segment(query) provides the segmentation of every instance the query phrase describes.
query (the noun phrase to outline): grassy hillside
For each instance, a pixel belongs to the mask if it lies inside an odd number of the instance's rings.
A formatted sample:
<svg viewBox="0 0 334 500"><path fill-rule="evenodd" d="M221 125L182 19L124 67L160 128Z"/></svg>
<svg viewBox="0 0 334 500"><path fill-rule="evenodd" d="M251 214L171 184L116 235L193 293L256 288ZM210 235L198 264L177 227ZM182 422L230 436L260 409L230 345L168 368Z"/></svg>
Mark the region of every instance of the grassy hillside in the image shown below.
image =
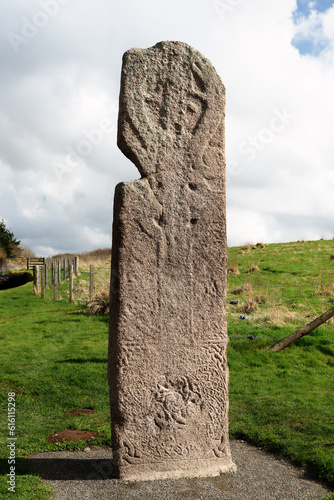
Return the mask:
<svg viewBox="0 0 334 500"><path fill-rule="evenodd" d="M334 240L322 241L301 242L266 245L261 244L253 245L246 245L229 249L228 260L229 277L228 282L229 288L228 301L236 299L243 303L237 311L246 313L255 310L252 318L255 322L263 320L273 324L284 324L288 319L288 323L313 317L329 308L334 300ZM236 308L229 308L230 313Z"/></svg>
<svg viewBox="0 0 334 500"><path fill-rule="evenodd" d="M237 300L238 304L228 304L230 388L230 432L232 437L242 437L267 449L275 451L309 468L319 477L334 483L334 393L333 368L334 364L333 321L329 322L280 353L269 352L268 347L328 308L332 307L334 275L334 240L273 245L249 245L229 249L228 302ZM66 429L91 430L100 432L95 444L110 444L110 434L107 375L108 318L88 315L83 297L74 304L69 304L67 297L67 283L60 285L59 296L63 298L57 302L52 302L52 290L48 291L46 300L32 294L32 283L20 287L0 292L0 364L1 368L0 403L6 417L2 419L0 440L1 462L0 498L38 499L51 498L36 476L32 475L24 458L30 452L66 448L84 447L85 443L49 444L45 438L49 434ZM16 393L16 487L17 495L7 491L6 476L8 472L7 423L8 392ZM75 288L80 291L88 288L88 273L81 269L81 275L76 278ZM94 408L95 414L75 416L63 415L64 411L79 408ZM107 267L103 267L100 275L106 277Z"/></svg>

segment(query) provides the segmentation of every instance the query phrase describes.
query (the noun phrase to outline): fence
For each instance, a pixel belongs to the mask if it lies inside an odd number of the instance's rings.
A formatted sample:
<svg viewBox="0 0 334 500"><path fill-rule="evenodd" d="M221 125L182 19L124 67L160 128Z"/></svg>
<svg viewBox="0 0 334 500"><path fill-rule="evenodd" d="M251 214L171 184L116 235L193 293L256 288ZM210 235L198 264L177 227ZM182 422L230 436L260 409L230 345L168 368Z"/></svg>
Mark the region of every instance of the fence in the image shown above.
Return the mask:
<svg viewBox="0 0 334 500"><path fill-rule="evenodd" d="M43 265L39 264L37 259L32 262L33 266L34 292L36 295L40 294L43 299L46 295L46 290L52 286L53 290L53 299L58 301L58 285L68 280L69 282L69 298L70 302L73 302L73 274L78 275L79 269L79 259L76 255L74 258L58 259L43 259Z"/></svg>
<svg viewBox="0 0 334 500"><path fill-rule="evenodd" d="M290 282L280 284L280 283L273 285L261 282L253 277L245 281L228 285L228 295L229 299L235 298L239 295L243 299L238 301L239 305L247 303L251 298L260 304L264 303L268 305L279 305L283 304L292 305L301 302L309 304L313 303L322 305L326 303L334 302L334 276L327 276L331 281L312 281L301 284Z"/></svg>
<svg viewBox="0 0 334 500"><path fill-rule="evenodd" d="M78 301L85 302L93 297L95 293L105 293L109 296L110 280L110 266L105 266L83 265L79 272L79 256L74 258L58 259L47 259L43 266L34 266L34 293L42 298L50 297L56 301L60 299L61 295L67 295L70 302ZM64 287L64 283L68 281L68 286ZM51 294L51 287L53 290Z"/></svg>
<svg viewBox="0 0 334 500"><path fill-rule="evenodd" d="M303 276L304 283L297 282L297 277L291 276L287 282L278 280L275 284L256 272L241 276L229 276L227 290L227 311L229 325L233 331L237 322L238 338L253 336L260 337L266 337L271 335L275 326L290 325L303 326L310 318L314 318L333 306L334 300L334 270L322 274L321 279L311 276ZM45 266L39 267L39 275L36 274L35 292L45 299L47 288L52 285L54 291L48 291L48 296L56 300L62 298L59 294L68 295L69 301L85 302L96 294L108 294L111 280L111 292L117 285L118 280L110 274L110 266L91 265L83 262L78 275L78 259L62 259L46 262ZM68 285L65 290L64 284L68 279ZM329 324L334 324L332 319ZM73 274L77 276L75 280Z"/></svg>
<svg viewBox="0 0 334 500"><path fill-rule="evenodd" d="M46 257L28 257L28 258L21 256L10 258L5 259L3 265L4 269L9 271L16 270L24 270L22 269L32 270L34 266L43 266L46 261Z"/></svg>
<svg viewBox="0 0 334 500"><path fill-rule="evenodd" d="M271 337L275 337L275 328L285 326L299 328L324 313L334 305L334 269L327 270L321 269L315 276L312 272L303 274L297 273L288 273L283 277L275 277L275 281L262 273L258 270L241 274L231 273L228 278L227 301L228 324L233 337L250 339ZM322 334L322 340L328 340L333 341L334 336L332 330L334 322L331 318L327 324L326 334Z"/></svg>
<svg viewBox="0 0 334 500"><path fill-rule="evenodd" d="M46 262L46 258L44 257L31 257L26 259L27 263L27 270L30 270L34 268L34 266L44 266Z"/></svg>

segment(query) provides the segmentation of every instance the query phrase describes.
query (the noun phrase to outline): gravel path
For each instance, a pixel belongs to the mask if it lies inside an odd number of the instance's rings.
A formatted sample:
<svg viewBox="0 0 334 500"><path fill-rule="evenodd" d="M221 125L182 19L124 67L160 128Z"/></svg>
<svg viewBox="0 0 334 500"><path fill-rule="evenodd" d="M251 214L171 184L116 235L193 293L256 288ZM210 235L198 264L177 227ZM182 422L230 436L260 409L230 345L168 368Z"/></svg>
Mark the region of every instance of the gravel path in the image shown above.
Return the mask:
<svg viewBox="0 0 334 500"><path fill-rule="evenodd" d="M111 449L106 447L89 447L84 451L69 452L65 451L33 454L29 456L31 463L48 486L55 489L54 498L60 500L105 500L109 499L128 500L173 500L192 499L215 500L219 499L230 500L297 500L318 499L330 494L330 489L306 477L303 469L294 466L242 441L231 441L232 457L238 468L238 472L222 475L214 478L170 479L154 481L136 482L123 481L112 478L111 457Z"/></svg>

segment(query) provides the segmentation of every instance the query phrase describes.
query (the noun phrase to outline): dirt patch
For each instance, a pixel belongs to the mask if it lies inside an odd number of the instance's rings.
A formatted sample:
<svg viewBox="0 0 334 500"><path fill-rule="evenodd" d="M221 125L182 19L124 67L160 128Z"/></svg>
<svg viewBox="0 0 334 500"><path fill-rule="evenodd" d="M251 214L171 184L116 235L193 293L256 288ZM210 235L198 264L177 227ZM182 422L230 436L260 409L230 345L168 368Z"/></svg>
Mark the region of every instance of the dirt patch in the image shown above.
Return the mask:
<svg viewBox="0 0 334 500"><path fill-rule="evenodd" d="M67 441L88 441L93 438L98 436L98 432L89 431L73 430L64 430L50 435L46 437L47 441L52 444L61 443Z"/></svg>
<svg viewBox="0 0 334 500"><path fill-rule="evenodd" d="M86 408L87 409L81 409L67 410L63 412L63 415L76 415L93 414L95 410Z"/></svg>

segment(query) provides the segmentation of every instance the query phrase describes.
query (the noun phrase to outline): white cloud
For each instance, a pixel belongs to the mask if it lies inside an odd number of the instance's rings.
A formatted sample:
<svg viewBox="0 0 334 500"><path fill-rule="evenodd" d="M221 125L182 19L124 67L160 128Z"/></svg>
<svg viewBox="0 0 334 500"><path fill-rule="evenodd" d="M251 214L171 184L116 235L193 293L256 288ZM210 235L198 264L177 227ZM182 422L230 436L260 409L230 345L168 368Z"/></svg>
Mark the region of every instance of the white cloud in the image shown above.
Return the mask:
<svg viewBox="0 0 334 500"><path fill-rule="evenodd" d="M322 52L327 53L333 51L334 34L334 6L323 12L316 11L316 2L310 2L310 12L306 15L302 15L297 18L295 33L293 40L293 44L301 49L301 53L305 52L305 50L315 55L321 55Z"/></svg>
<svg viewBox="0 0 334 500"><path fill-rule="evenodd" d="M308 237L316 238L332 234L333 193L334 185L333 169L334 147L332 139L334 70L332 44L317 57L303 56L290 44L296 33L332 40L334 29L334 8L295 25L292 16L297 1L265 2L258 0L241 1L222 17L218 15L214 0L172 1L158 5L150 0L114 2L86 0L71 0L15 53L7 36L8 32L22 33L22 17L33 22L35 13L41 10L41 2L16 2L0 7L0 57L3 71L0 86L0 218L4 217L16 236L38 253L54 253L62 251L83 251L110 245L113 191L117 182L139 177L137 170L116 148L117 105L122 53L132 47L148 47L163 39L183 40L199 50L213 62L227 89L226 145L228 163L237 163L237 175L228 175L228 244L241 244L247 241L284 241ZM83 152L79 145L108 118L112 124L110 133L103 133L101 141L91 147L88 154L70 161L68 151ZM295 116L279 130L273 119L277 111L284 112ZM53 166L57 162L68 167L59 173ZM254 153L244 153L248 146Z"/></svg>

